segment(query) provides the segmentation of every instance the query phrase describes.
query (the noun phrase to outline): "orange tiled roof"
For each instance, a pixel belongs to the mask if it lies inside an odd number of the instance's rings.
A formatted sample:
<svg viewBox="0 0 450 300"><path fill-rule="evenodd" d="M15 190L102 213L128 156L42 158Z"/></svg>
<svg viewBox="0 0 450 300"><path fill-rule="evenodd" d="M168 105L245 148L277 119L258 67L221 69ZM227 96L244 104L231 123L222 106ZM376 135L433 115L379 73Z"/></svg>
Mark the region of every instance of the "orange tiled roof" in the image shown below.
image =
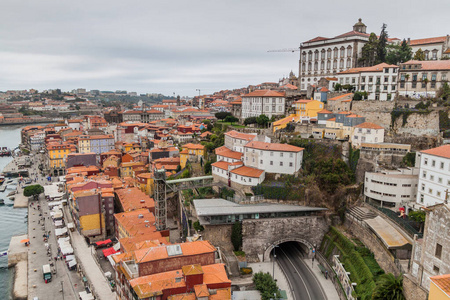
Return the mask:
<svg viewBox="0 0 450 300"><path fill-rule="evenodd" d="M332 112L328 110L324 109L316 113L319 114L331 114Z"/></svg>
<svg viewBox="0 0 450 300"><path fill-rule="evenodd" d="M279 92L271 90L257 90L247 94L246 94L241 97L285 97L285 92Z"/></svg>
<svg viewBox="0 0 450 300"><path fill-rule="evenodd" d="M126 231L129 237L132 237L140 235L150 234L156 232L156 227L152 224L154 224L156 220L154 215L147 209L137 209L137 210L115 214L114 215L117 221L117 224L121 225ZM143 215L140 219L139 215Z"/></svg>
<svg viewBox="0 0 450 300"><path fill-rule="evenodd" d="M215 149L215 154L218 155L224 156L230 158L240 160L242 159L243 153L231 150L224 146L222 146L220 147Z"/></svg>
<svg viewBox="0 0 450 300"><path fill-rule="evenodd" d="M319 36L317 37L316 37L312 39L305 42L303 43L309 43L313 42L320 41L328 40L329 38Z"/></svg>
<svg viewBox="0 0 450 300"><path fill-rule="evenodd" d="M346 94L345 94L338 96L328 99L328 101L340 100L341 99L346 97L350 97L353 98L353 93L348 93Z"/></svg>
<svg viewBox="0 0 450 300"><path fill-rule="evenodd" d="M231 173L242 176L249 177L258 178L262 175L264 171L255 168L244 166L237 168L230 171Z"/></svg>
<svg viewBox="0 0 450 300"><path fill-rule="evenodd" d="M352 74L364 72L382 72L384 68L398 68L398 66L396 65L392 65L385 63L381 63L370 67L366 67L352 68L348 70L341 72L337 73L340 74Z"/></svg>
<svg viewBox="0 0 450 300"><path fill-rule="evenodd" d="M430 277L430 280L440 289L448 296L450 296L450 274L444 274L446 275L442 275L434 276Z"/></svg>
<svg viewBox="0 0 450 300"><path fill-rule="evenodd" d="M249 141L254 140L252 139L256 138L256 135L249 134L238 132L234 130L233 130L225 133L225 135L229 136L233 138L239 139L243 139Z"/></svg>
<svg viewBox="0 0 450 300"><path fill-rule="evenodd" d="M443 36L439 37L436 37L420 39L410 40L410 46L422 45L423 44L441 43L445 43L447 36Z"/></svg>
<svg viewBox="0 0 450 300"><path fill-rule="evenodd" d="M420 151L423 153L438 156L446 158L450 158L450 145L444 145L442 146L426 150Z"/></svg>
<svg viewBox="0 0 450 300"><path fill-rule="evenodd" d="M154 208L155 204L154 199L150 197L136 187L129 187L131 188L117 189L116 193L124 211L131 211L143 208Z"/></svg>
<svg viewBox="0 0 450 300"><path fill-rule="evenodd" d="M283 85L282 88L284 88L294 90L298 89L298 87L294 85L288 83L288 84Z"/></svg>
<svg viewBox="0 0 450 300"><path fill-rule="evenodd" d="M400 69L402 71L412 71L416 72L422 70L449 70L450 68L450 60L443 60L427 61L423 61L411 60L402 64L402 65L409 64L419 64L421 65L421 69L411 69L406 70Z"/></svg>
<svg viewBox="0 0 450 300"><path fill-rule="evenodd" d="M214 167L215 167L228 171L228 166L231 164L228 162L223 161L219 161L217 162L216 162L210 165Z"/></svg>
<svg viewBox="0 0 450 300"><path fill-rule="evenodd" d="M365 122L363 123L362 123L358 125L354 126L355 127L360 128L377 129L384 129L384 128L376 124L369 122Z"/></svg>
<svg viewBox="0 0 450 300"><path fill-rule="evenodd" d="M269 143L257 141L252 141L245 145L245 147L262 150L275 151L295 152L299 152L305 149L303 148L302 148L286 144L274 143Z"/></svg>

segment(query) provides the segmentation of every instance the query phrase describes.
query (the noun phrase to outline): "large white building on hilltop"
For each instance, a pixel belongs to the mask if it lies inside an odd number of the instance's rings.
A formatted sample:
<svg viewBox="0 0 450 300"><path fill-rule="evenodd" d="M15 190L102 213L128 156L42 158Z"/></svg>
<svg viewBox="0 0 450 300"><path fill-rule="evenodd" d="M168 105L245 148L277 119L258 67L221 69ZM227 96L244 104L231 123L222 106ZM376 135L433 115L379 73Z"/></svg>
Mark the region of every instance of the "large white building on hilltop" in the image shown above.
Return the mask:
<svg viewBox="0 0 450 300"><path fill-rule="evenodd" d="M305 42L301 43L300 48L299 73L299 79L300 89L305 91L309 85L316 85L321 77L333 77L338 73L353 68L357 67L357 62L361 55L362 47L368 42L370 34L366 33L366 26L360 18L357 23L353 26L353 30L342 34L332 38L328 38L319 36Z"/></svg>
<svg viewBox="0 0 450 300"><path fill-rule="evenodd" d="M446 145L422 151L416 154L416 167L419 167L419 177L417 199L416 203L420 206L427 206L425 207L447 202L450 198L450 145Z"/></svg>

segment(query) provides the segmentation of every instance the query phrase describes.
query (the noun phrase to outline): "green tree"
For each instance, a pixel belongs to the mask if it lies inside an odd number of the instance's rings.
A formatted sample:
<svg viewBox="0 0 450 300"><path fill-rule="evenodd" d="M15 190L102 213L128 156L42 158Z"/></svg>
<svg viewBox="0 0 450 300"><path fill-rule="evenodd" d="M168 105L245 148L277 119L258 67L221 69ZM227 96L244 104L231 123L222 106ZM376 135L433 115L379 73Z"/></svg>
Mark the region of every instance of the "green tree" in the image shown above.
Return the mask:
<svg viewBox="0 0 450 300"><path fill-rule="evenodd" d="M409 152L403 157L402 161L402 165L408 167L413 167L415 164L416 153L414 152Z"/></svg>
<svg viewBox="0 0 450 300"><path fill-rule="evenodd" d="M450 87L447 82L444 82L440 88L437 92L437 98L442 98L440 99L446 100L450 99Z"/></svg>
<svg viewBox="0 0 450 300"><path fill-rule="evenodd" d="M257 118L255 117L249 117L244 120L244 125L256 124L257 122Z"/></svg>
<svg viewBox="0 0 450 300"><path fill-rule="evenodd" d="M380 35L378 39L377 48L377 56L376 63L381 63L386 61L386 48L388 36L387 29L386 31L387 24L383 23L382 28Z"/></svg>
<svg viewBox="0 0 450 300"><path fill-rule="evenodd" d="M380 276L376 284L375 290L372 295L372 300L404 300L405 298L403 294L403 286L402 281L403 281L401 273L397 278L391 273L387 273L389 274L384 274Z"/></svg>
<svg viewBox="0 0 450 300"><path fill-rule="evenodd" d="M209 161L207 161L204 166L204 173L207 174L211 174L212 170L212 166L210 165L213 164Z"/></svg>
<svg viewBox="0 0 450 300"><path fill-rule="evenodd" d="M410 60L412 57L412 51L411 47L407 44L406 40L403 40L401 44L402 45L387 45L386 48L387 52L386 57L386 63L398 65L398 64L403 63Z"/></svg>
<svg viewBox="0 0 450 300"><path fill-rule="evenodd" d="M279 290L279 289L276 282L269 273L258 272L253 275L253 283L255 284L255 288L260 292L262 300L266 300L273 299L275 294L275 298L278 299L281 297Z"/></svg>
<svg viewBox="0 0 450 300"><path fill-rule="evenodd" d="M222 120L226 118L227 116L231 116L233 115L229 112L217 112L219 113L215 113L215 117L220 120Z"/></svg>
<svg viewBox="0 0 450 300"><path fill-rule="evenodd" d="M231 235L231 241L234 248L234 251L238 251L241 249L242 245L242 224L238 221L236 221L233 225Z"/></svg>
<svg viewBox="0 0 450 300"><path fill-rule="evenodd" d="M414 221L420 223L420 227L419 232L422 232L423 228L426 218L426 214L424 211L420 211L420 210L418 211L410 211L408 215L409 219L413 220Z"/></svg>
<svg viewBox="0 0 450 300"><path fill-rule="evenodd" d="M336 83L334 87L334 90L337 91L341 91L343 88L341 84L337 83Z"/></svg>
<svg viewBox="0 0 450 300"><path fill-rule="evenodd" d="M258 125L263 126L261 127L265 127L268 124L270 120L265 114L260 114L262 115L258 116L256 120Z"/></svg>
<svg viewBox="0 0 450 300"><path fill-rule="evenodd" d="M23 191L23 195L27 197L33 196L35 200L36 199L37 199L40 194L44 192L44 187L39 184L35 185L32 185L25 187Z"/></svg>
<svg viewBox="0 0 450 300"><path fill-rule="evenodd" d="M371 33L368 42L362 47L361 57L359 60L359 65L363 67L372 66L375 64L377 59L378 41L377 35L375 33Z"/></svg>
<svg viewBox="0 0 450 300"><path fill-rule="evenodd" d="M228 122L232 124L235 122L238 122L239 120L239 119L231 115L229 116L227 116L224 120L224 122Z"/></svg>
<svg viewBox="0 0 450 300"><path fill-rule="evenodd" d="M413 59L416 60L420 61L424 61L425 59L425 54L421 48L419 48L414 55Z"/></svg>

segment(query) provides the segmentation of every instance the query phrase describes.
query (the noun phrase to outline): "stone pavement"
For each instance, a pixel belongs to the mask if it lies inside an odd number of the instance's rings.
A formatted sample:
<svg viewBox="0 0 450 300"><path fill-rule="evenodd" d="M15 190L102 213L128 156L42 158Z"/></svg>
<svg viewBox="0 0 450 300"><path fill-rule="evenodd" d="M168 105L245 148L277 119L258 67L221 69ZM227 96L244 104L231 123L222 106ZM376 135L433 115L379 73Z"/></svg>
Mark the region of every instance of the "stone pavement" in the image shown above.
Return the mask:
<svg viewBox="0 0 450 300"><path fill-rule="evenodd" d="M50 217L47 202L42 194L38 202L32 200L32 205L29 209L29 214L28 219L29 225L28 229L30 242L28 257L28 288L29 300L36 296L40 299L78 299L78 293L85 290L81 278L77 272L68 270L67 266L64 260L59 260L55 261L54 258L57 254L57 243L54 231L54 224ZM57 271L52 276L52 281L46 284L43 279L42 266L53 263L52 270ZM43 238L44 233L50 231L50 236L47 242L51 250L49 254ZM36 208L39 202L41 209Z"/></svg>
<svg viewBox="0 0 450 300"><path fill-rule="evenodd" d="M93 293L97 295L99 300L109 300L116 299L116 293L111 290L109 283L105 277L100 267L97 262L92 255L91 249L87 244L84 237L76 231L70 232L72 245L78 262L89 281L91 285ZM65 218L67 222L71 222L70 214L66 205L64 208L64 212Z"/></svg>

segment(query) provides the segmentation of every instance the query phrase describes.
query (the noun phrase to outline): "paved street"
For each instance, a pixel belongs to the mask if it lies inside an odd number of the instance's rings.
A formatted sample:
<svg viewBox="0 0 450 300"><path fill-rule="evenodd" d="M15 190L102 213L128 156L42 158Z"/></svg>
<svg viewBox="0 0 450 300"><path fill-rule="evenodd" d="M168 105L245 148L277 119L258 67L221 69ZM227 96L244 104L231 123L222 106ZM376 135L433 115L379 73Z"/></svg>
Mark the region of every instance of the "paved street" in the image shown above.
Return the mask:
<svg viewBox="0 0 450 300"><path fill-rule="evenodd" d="M44 196L41 194L39 200L31 202L29 208L28 226L30 242L28 257L28 284L29 300L36 296L40 299L78 299L78 292L85 290L80 276L76 271L69 271L64 260L57 260L55 264L54 258L57 254L57 242L54 233L54 226L53 222L49 216L48 206ZM56 272L53 276L52 281L46 284L43 279L42 265L53 263ZM50 231L50 236L48 242L51 251L48 255L43 236L44 233ZM37 164L33 164L30 173L37 174ZM19 187L19 193L24 192ZM40 209L37 208L39 203Z"/></svg>
<svg viewBox="0 0 450 300"><path fill-rule="evenodd" d="M298 300L302 299L313 300L330 300L339 299L337 294L331 281L324 278L317 269L317 266L311 270L311 259L304 259L304 258L300 249L295 243L286 243L280 245L276 253L277 257L277 261L285 274L289 282L293 289L293 299Z"/></svg>

